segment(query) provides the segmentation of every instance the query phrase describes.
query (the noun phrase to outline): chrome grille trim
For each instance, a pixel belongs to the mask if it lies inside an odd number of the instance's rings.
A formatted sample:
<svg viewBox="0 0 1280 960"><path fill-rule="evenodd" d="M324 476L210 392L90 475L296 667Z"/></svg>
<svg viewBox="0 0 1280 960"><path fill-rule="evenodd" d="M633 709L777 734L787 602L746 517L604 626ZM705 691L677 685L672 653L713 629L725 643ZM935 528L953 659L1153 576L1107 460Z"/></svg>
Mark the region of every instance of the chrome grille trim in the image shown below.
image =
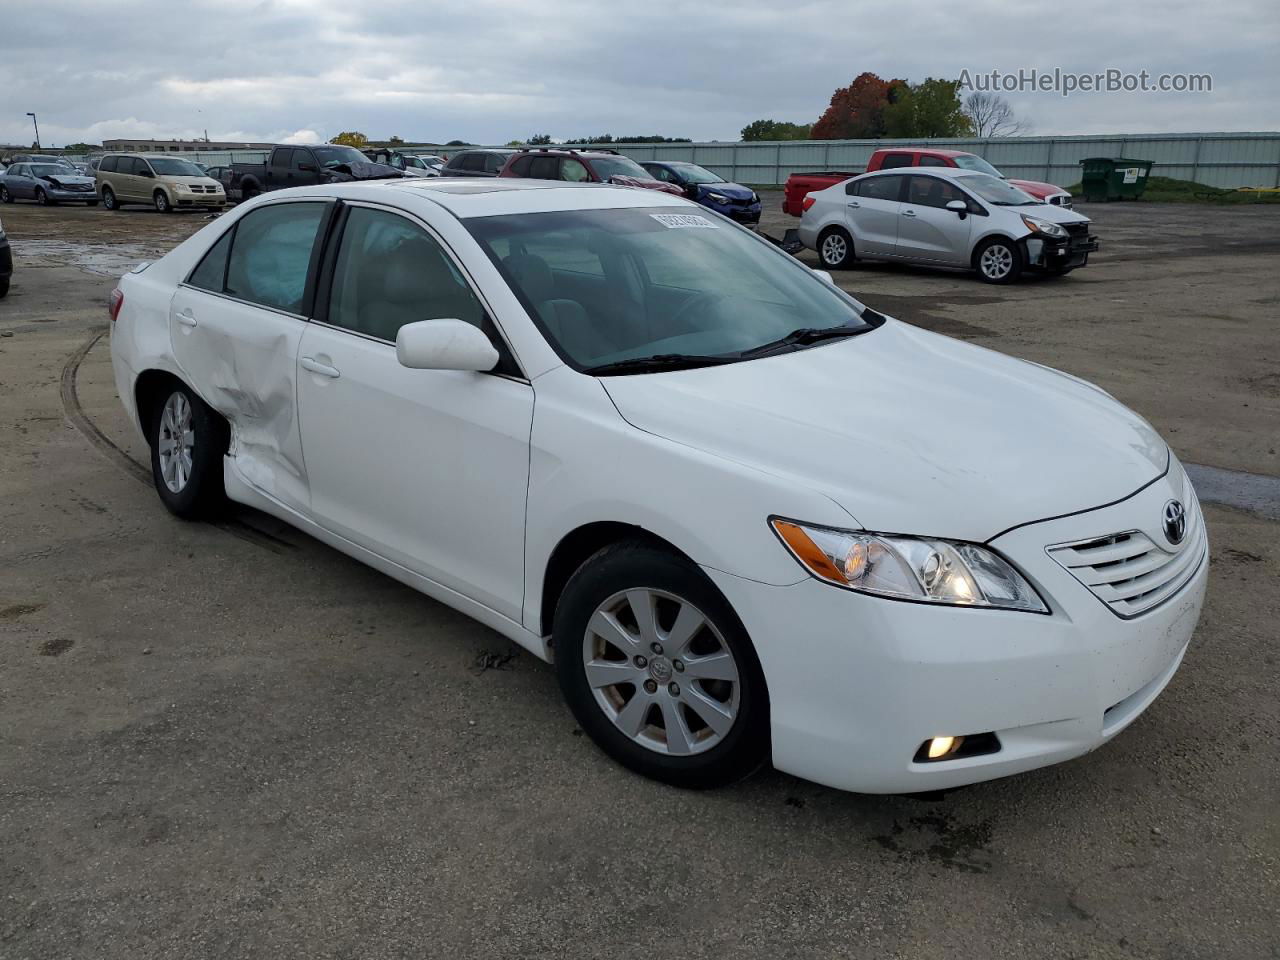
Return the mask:
<svg viewBox="0 0 1280 960"><path fill-rule="evenodd" d="M1129 619L1150 611L1174 596L1188 583L1198 570L1207 552L1207 537L1202 514L1193 495L1187 506L1187 530L1182 543L1175 547L1156 542L1140 530L1131 530L1085 540L1052 545L1046 548L1049 555L1121 618Z"/></svg>

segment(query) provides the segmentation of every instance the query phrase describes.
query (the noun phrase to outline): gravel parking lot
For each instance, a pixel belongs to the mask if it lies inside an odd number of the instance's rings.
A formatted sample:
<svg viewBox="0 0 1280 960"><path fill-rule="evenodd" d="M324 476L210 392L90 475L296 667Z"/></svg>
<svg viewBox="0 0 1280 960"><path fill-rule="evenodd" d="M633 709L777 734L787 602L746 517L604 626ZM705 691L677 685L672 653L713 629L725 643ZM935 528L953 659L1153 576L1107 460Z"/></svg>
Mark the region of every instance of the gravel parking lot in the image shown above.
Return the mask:
<svg viewBox="0 0 1280 960"><path fill-rule="evenodd" d="M872 307L912 323L1086 377L1147 417L1198 472L1213 549L1209 596L1199 630L1171 687L1129 730L1098 752L1057 767L932 798L851 796L770 772L714 794L680 793L614 767L575 727L550 670L501 637L273 520L245 511L216 526L184 524L166 513L150 488L145 446L126 424L113 390L105 332L107 294L129 264L165 251L205 223L202 215L21 206L0 207L17 259L12 293L0 305L0 957L11 958L123 957L685 957L1280 958L1280 677L1275 640L1280 619L1280 206L1083 205L1104 245L1088 267L1067 277L992 288L967 275L865 264L836 278ZM766 193L766 232L795 225Z"/></svg>

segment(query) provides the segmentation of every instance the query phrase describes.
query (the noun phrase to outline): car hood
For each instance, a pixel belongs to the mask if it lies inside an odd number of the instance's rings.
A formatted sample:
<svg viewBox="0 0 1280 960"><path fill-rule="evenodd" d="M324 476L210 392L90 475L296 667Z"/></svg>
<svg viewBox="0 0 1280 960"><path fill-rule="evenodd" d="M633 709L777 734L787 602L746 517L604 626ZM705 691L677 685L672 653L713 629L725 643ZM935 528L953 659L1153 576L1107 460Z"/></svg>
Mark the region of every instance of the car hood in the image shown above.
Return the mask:
<svg viewBox="0 0 1280 960"><path fill-rule="evenodd" d="M1044 203L997 207L1001 210L1022 213L1044 220L1060 224L1089 223L1089 218L1073 209L1057 205Z"/></svg>
<svg viewBox="0 0 1280 960"><path fill-rule="evenodd" d="M652 189L683 196L683 191L678 187L661 181L623 175L614 175L609 178L609 182L619 185Z"/></svg>
<svg viewBox="0 0 1280 960"><path fill-rule="evenodd" d="M703 196L707 193L714 192L735 200L748 201L754 196L754 192L750 189L739 184L728 182L718 183L698 184L698 197Z"/></svg>
<svg viewBox="0 0 1280 960"><path fill-rule="evenodd" d="M1043 199L1050 196L1069 192L1054 184L1042 182L1017 179L1010 179L1006 181L1039 199Z"/></svg>
<svg viewBox="0 0 1280 960"><path fill-rule="evenodd" d="M70 171L53 174L45 174L40 176L39 179L52 183L56 183L69 186L72 185L94 185L94 178Z"/></svg>
<svg viewBox="0 0 1280 960"><path fill-rule="evenodd" d="M600 379L623 418L635 427L824 493L844 508L861 528L983 542L1015 525L1093 508L1124 498L1167 470L1168 448L1148 423L1098 388L1060 372L889 320L880 328L854 338L768 358L691 370Z"/></svg>
<svg viewBox="0 0 1280 960"><path fill-rule="evenodd" d="M205 175L181 176L171 176L167 175L161 178L167 182L186 184L217 185L219 182L216 178Z"/></svg>
<svg viewBox="0 0 1280 960"><path fill-rule="evenodd" d="M339 181L385 179L402 178L403 174L392 165L370 162L359 162L343 163L324 168L323 172L327 173L334 179Z"/></svg>

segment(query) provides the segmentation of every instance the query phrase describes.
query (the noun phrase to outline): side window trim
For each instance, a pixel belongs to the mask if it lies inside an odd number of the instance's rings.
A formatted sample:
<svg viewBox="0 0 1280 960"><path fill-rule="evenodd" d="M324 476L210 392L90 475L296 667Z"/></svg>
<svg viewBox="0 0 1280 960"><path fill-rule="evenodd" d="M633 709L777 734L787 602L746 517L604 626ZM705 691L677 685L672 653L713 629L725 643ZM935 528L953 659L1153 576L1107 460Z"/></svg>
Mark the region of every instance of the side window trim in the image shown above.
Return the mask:
<svg viewBox="0 0 1280 960"><path fill-rule="evenodd" d="M312 321L331 329L395 348L394 342L331 323L329 316L337 258L351 209L359 207L395 215L424 230L463 279L471 293L482 307L497 340L494 344L500 355L500 365L491 373L526 381L528 379L493 308L465 266L449 244L431 225L409 212L399 208L362 200L358 201L338 201L340 208L333 216L333 225L326 243L318 279L315 304Z"/></svg>

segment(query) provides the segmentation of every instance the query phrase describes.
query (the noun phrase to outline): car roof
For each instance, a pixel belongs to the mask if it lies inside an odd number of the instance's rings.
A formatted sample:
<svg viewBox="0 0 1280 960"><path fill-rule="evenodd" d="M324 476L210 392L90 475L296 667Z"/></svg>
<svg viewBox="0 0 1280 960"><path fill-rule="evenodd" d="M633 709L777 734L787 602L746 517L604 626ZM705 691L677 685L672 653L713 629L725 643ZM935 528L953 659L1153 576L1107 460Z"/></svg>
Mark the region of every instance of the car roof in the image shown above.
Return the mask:
<svg viewBox="0 0 1280 960"><path fill-rule="evenodd" d="M977 176L992 176L984 171L949 167L931 166L927 167L898 167L866 173L860 177L875 177L895 175L932 175L946 178L955 179Z"/></svg>
<svg viewBox="0 0 1280 960"><path fill-rule="evenodd" d="M461 219L512 214L582 210L638 208L662 206L702 208L671 193L607 184L554 181L503 177L484 179L441 177L437 178L403 178L335 184L291 190L290 194L298 196L324 196L397 204L411 210L416 202L431 202ZM387 194L400 194L393 201ZM269 196L281 197L278 190Z"/></svg>
<svg viewBox="0 0 1280 960"><path fill-rule="evenodd" d="M912 147L881 147L875 152L893 152L919 154L928 154L947 157L969 156L974 155L969 152L942 148L910 146Z"/></svg>

